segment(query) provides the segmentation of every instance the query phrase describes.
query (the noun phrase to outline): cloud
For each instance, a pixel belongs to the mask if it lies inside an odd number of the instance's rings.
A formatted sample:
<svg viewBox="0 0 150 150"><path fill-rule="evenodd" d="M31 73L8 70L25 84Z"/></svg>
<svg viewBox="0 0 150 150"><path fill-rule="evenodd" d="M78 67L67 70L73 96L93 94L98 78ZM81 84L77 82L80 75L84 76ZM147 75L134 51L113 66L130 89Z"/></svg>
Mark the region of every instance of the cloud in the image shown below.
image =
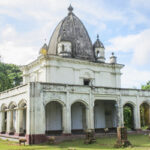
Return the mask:
<svg viewBox="0 0 150 150"><path fill-rule="evenodd" d="M122 76L122 87L127 88L141 88L141 85L145 85L148 80L149 82L150 78L150 71L145 71L147 70L140 71L133 66L125 66L123 70L122 71L123 75Z"/></svg>
<svg viewBox="0 0 150 150"><path fill-rule="evenodd" d="M93 20L99 20L97 21L101 20L101 22L106 21L112 21L116 20L123 21L125 19L125 15L123 18L123 13L121 11L114 9L108 9L107 6L107 2L106 4L103 0L97 1L96 1L93 3L92 4L90 0L83 0L82 2L78 0L74 4L75 7L81 15L84 14L84 19L89 21L90 20L89 17ZM92 23L94 21L91 21L91 25Z"/></svg>
<svg viewBox="0 0 150 150"><path fill-rule="evenodd" d="M107 49L113 51L119 51L128 52L132 51L133 53L133 57L131 61L133 63L137 65L143 65L147 63L149 63L150 53L150 29L147 29L137 34L133 34L125 36L119 36L114 38L110 40L109 39L110 45L107 46Z"/></svg>
<svg viewBox="0 0 150 150"><path fill-rule="evenodd" d="M14 28L10 25L6 25L5 30L4 28L1 32L1 35L4 41L4 39L8 39L6 40L11 39L15 36L16 36L16 32Z"/></svg>
<svg viewBox="0 0 150 150"><path fill-rule="evenodd" d="M150 1L148 0L130 0L130 2L133 7L137 7L150 8Z"/></svg>
<svg viewBox="0 0 150 150"><path fill-rule="evenodd" d="M35 47L21 46L18 45L13 42L4 42L4 43L0 45L0 54L2 55L2 59L4 62L16 64L20 65L29 63L30 62L36 58L37 58L38 54L36 53L36 49Z"/></svg>
<svg viewBox="0 0 150 150"><path fill-rule="evenodd" d="M74 13L82 20L87 23L90 29L92 34L105 32L107 35L105 41L109 38L110 32L116 37L109 40L109 45L105 46L107 51L116 51L120 52L122 51L127 54L133 51L133 57L130 61L126 56L126 60L130 62L128 64L123 70L122 83L123 87L140 87L144 82L149 80L150 75L149 71L139 71L137 67L139 65L143 65L149 63L150 53L150 29L145 30L141 28L139 33L122 36L122 29L133 31L137 32L136 29L139 24L149 26L150 22L146 15L142 12L146 9L143 8L149 8L150 4L149 4L148 0L132 0L128 1L131 5L128 4L128 7L121 7L124 9L117 9L110 4L108 8L108 1L100 0L94 0L91 4L91 0L72 0L72 4L74 8ZM68 14L67 9L70 4L70 0L12 0L0 0L0 34L1 32L0 41L0 53L4 61L8 63L14 63L20 65L26 64L37 58L39 50L45 41L44 40L46 37L48 43L51 35L59 21L64 18ZM120 36L116 36L115 29L111 28L115 26L118 30ZM23 30L27 22L28 30ZM20 29L18 29L18 24L21 24ZM119 0L119 4L123 5Z"/></svg>
<svg viewBox="0 0 150 150"><path fill-rule="evenodd" d="M32 37L32 31L31 33L21 34L16 31L14 27L10 25L6 25L6 27L1 29L0 31L2 34L1 33L0 44L0 55L2 56L2 60L7 63L12 63L20 65L22 64L26 64L28 63L36 58L37 58L40 47L36 46L33 44L35 39L33 38Z"/></svg>

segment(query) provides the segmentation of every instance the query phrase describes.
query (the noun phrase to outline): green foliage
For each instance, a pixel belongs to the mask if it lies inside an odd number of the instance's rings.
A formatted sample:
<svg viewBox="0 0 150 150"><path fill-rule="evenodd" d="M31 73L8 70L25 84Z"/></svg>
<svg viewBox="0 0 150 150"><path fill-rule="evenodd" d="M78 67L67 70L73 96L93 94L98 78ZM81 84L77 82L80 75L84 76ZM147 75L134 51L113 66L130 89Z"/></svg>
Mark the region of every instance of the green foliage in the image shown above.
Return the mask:
<svg viewBox="0 0 150 150"><path fill-rule="evenodd" d="M145 84L147 85L142 85L141 89L144 90L150 90L150 81L149 81Z"/></svg>
<svg viewBox="0 0 150 150"><path fill-rule="evenodd" d="M149 127L149 105L147 103L143 103L140 107L140 115L141 125L142 129L148 129Z"/></svg>
<svg viewBox="0 0 150 150"><path fill-rule="evenodd" d="M133 112L131 107L129 106L124 106L124 113L123 111L124 115L124 126L128 128L128 129L132 129L133 127Z"/></svg>
<svg viewBox="0 0 150 150"><path fill-rule="evenodd" d="M21 84L19 83L22 82L22 76L21 78L22 73L19 68L19 67L13 64L7 64L0 62L0 92L6 90L10 88L12 88Z"/></svg>

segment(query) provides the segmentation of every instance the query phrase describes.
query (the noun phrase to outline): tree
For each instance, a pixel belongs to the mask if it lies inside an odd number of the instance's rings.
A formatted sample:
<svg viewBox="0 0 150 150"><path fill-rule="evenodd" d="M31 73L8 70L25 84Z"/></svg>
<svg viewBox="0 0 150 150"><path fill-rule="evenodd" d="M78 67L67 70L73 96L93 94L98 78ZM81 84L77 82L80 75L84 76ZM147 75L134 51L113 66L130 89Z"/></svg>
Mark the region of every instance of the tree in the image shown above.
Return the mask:
<svg viewBox="0 0 150 150"><path fill-rule="evenodd" d="M145 84L147 85L142 85L141 89L144 90L150 90L150 81L149 81Z"/></svg>
<svg viewBox="0 0 150 150"><path fill-rule="evenodd" d="M19 67L13 64L7 64L0 62L0 92L6 90L10 88L12 88L16 86L20 85L20 84L22 81L22 73L19 68Z"/></svg>

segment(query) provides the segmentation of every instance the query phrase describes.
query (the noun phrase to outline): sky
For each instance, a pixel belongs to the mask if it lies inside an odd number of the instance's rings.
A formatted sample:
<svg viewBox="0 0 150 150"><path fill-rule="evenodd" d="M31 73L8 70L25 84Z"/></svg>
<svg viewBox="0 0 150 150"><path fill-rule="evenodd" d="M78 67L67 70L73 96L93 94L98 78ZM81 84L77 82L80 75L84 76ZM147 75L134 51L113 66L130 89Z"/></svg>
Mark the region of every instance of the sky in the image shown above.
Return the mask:
<svg viewBox="0 0 150 150"><path fill-rule="evenodd" d="M141 85L146 84L147 81L150 80L150 0L91 0L22 0L0 0L0 53L3 62L7 63L11 63L19 65L23 65L27 64L38 57L40 48L42 47L45 42L48 44L52 33L57 25L68 13L67 7L71 4L74 9L74 13L79 17L85 26L93 43L95 42L97 33L101 40L105 47L106 58L106 62L109 62L109 57L113 51L117 57L117 62L126 66L122 70L122 87L129 88L141 88Z"/></svg>

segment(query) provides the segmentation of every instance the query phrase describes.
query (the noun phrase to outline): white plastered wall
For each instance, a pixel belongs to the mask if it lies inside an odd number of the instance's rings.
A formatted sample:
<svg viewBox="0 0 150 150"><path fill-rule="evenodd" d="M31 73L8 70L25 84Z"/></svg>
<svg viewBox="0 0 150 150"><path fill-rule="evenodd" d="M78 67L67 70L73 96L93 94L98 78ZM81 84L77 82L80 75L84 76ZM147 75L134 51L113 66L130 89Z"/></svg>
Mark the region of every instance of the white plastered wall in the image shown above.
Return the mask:
<svg viewBox="0 0 150 150"><path fill-rule="evenodd" d="M8 106L12 102L19 104L20 100L25 99L27 102L27 134L45 134L46 128L45 106L51 101L55 101L59 102L62 106L62 113L63 117L62 124L63 133L71 133L71 105L77 102L81 102L86 108L86 123L88 129L94 129L94 102L97 100L101 100L105 101L109 100L116 101L118 109L119 125L123 125L122 109L125 103L130 103L134 105L135 128L136 129L140 129L140 113L139 109L140 105L144 102L150 103L150 92L130 89L111 88L99 87L95 87L68 85L55 84L45 83L41 83L35 82L28 85L22 86L14 89L7 92L0 93L0 106L5 103ZM104 122L99 126L104 128ZM1 117L0 120L1 123Z"/></svg>
<svg viewBox="0 0 150 150"><path fill-rule="evenodd" d="M45 107L48 103L52 101L56 101L60 103L62 106L62 113L63 117L62 124L63 128L63 133L71 133L71 105L77 102L81 102L86 108L86 118L87 128L90 129L94 129L94 104L95 100L101 100L105 101L110 100L115 102L116 101L118 109L118 114L113 110L116 108L113 108L111 103L106 106L108 110L110 106L112 111L111 121L110 126L109 126L107 122L107 127L112 127L116 127L116 122L113 120L117 120L119 124L117 125L122 125L123 123L122 109L124 104L130 101L130 102L135 104L135 109L134 113L135 121L135 129L139 129L140 127L140 115L138 112L140 103L141 103L146 100L150 102L150 93L148 92L141 92L137 90L123 89L104 88L100 87L95 88L91 89L90 87L80 86L70 86L55 84L57 85L51 84L44 84L36 83L36 88L34 92L36 91L36 96L35 94L33 99L34 103L34 112L33 114L34 118L33 121L31 117L33 129L32 127L32 132L36 134L45 134ZM103 121L95 126L100 127L106 127L106 122L104 115L104 111L102 111L102 106L101 104L101 109L98 110L101 112L100 115L101 116ZM74 129L81 129L81 123L77 122ZM39 116L41 120L41 122L38 122L38 121ZM77 106L75 111L79 111ZM75 115L74 118L75 118L79 115ZM32 85L32 87L35 87L35 85ZM115 117L119 117L120 118L115 118ZM142 96L139 95L142 94ZM100 120L97 121L100 122ZM80 119L82 118L77 118Z"/></svg>
<svg viewBox="0 0 150 150"><path fill-rule="evenodd" d="M124 65L117 65L119 64L114 65L103 63L97 63L81 60L66 58L64 58L56 56L48 56L50 57L42 58L38 58L37 60L26 66L22 67L23 73L23 82L25 83L33 81L43 82L56 83L68 84L83 85L83 78L87 78L91 80L91 84L95 86L116 87L120 87L121 85L121 81L120 79L121 73L120 71L123 66Z"/></svg>

